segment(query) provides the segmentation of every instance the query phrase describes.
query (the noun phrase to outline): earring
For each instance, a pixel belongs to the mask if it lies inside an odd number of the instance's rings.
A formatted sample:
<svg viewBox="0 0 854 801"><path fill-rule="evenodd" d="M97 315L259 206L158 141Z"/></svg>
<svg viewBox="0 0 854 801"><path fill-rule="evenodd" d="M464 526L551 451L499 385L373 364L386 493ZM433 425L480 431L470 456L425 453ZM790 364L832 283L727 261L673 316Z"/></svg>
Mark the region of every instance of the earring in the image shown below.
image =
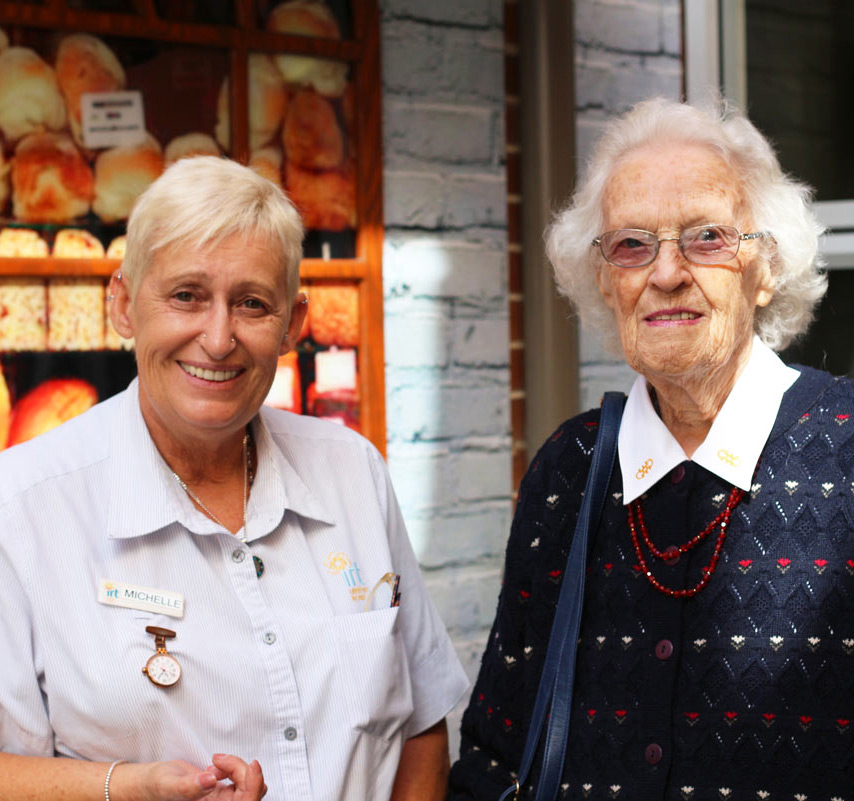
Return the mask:
<svg viewBox="0 0 854 801"><path fill-rule="evenodd" d="M106 296L106 300L107 302L111 302L115 297L115 295L111 294L107 294Z"/></svg>
<svg viewBox="0 0 854 801"><path fill-rule="evenodd" d="M123 277L123 273L120 271L119 271L116 276L117 281L120 282L122 281Z"/></svg>

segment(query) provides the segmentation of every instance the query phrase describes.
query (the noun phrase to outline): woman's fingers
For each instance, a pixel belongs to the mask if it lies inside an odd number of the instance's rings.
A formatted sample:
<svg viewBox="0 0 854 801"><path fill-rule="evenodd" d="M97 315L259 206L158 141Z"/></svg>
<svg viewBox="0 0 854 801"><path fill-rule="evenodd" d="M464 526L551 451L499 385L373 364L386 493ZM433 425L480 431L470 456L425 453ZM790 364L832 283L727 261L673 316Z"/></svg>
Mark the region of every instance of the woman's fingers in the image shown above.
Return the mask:
<svg viewBox="0 0 854 801"><path fill-rule="evenodd" d="M117 767L111 778L111 795L116 798L129 797L146 799L146 801L195 801L208 795L217 787L218 776L210 770L202 770L187 762L180 760L173 761L152 763L126 763Z"/></svg>
<svg viewBox="0 0 854 801"><path fill-rule="evenodd" d="M263 773L260 765L256 759L248 764L237 756L222 754L214 754L212 758L213 766L223 778L229 779L234 784L234 798L243 801L261 801L267 790L263 777Z"/></svg>

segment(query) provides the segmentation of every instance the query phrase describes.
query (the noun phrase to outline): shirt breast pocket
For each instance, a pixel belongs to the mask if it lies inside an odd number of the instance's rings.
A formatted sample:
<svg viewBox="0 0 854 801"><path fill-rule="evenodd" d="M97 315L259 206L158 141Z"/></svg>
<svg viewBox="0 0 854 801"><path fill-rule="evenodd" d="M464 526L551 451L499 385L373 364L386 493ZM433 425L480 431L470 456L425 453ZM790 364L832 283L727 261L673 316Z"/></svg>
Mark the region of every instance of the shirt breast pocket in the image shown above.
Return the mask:
<svg viewBox="0 0 854 801"><path fill-rule="evenodd" d="M401 638L396 626L399 607L338 616L333 619L336 639L338 674L352 727L388 741L403 727L413 711L412 691L407 662Z"/></svg>

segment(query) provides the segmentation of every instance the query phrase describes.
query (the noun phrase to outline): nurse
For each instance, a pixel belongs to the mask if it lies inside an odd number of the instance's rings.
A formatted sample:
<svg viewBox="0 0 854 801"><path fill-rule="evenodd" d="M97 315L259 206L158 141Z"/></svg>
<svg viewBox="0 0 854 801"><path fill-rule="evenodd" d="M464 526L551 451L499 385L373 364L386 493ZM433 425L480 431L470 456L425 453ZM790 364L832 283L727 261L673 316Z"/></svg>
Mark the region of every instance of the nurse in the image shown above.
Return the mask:
<svg viewBox="0 0 854 801"><path fill-rule="evenodd" d="M276 186L233 162L206 157L178 161L140 197L128 223L127 258L110 282L111 320L121 336L134 339L139 376L126 390L52 432L0 454L0 773L6 800L164 801L204 798L256 801L262 797L312 799L442 798L448 763L445 716L466 690L466 679L433 604L427 597L383 461L371 444L343 426L262 407L281 355L294 347L307 311L307 297L298 291L303 227L293 206Z"/></svg>

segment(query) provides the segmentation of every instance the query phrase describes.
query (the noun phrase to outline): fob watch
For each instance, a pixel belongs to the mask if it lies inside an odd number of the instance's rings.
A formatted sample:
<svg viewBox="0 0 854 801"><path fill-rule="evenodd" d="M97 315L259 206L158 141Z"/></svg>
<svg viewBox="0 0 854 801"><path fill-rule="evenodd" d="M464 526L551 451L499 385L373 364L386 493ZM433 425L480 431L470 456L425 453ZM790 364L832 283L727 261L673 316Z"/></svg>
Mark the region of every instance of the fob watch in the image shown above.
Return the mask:
<svg viewBox="0 0 854 801"><path fill-rule="evenodd" d="M168 629L152 626L147 626L145 631L155 636L156 653L149 658L146 664L142 669L152 683L160 687L169 687L174 685L180 680L182 673L180 664L175 657L168 652L165 646L165 639L176 637L176 633Z"/></svg>

